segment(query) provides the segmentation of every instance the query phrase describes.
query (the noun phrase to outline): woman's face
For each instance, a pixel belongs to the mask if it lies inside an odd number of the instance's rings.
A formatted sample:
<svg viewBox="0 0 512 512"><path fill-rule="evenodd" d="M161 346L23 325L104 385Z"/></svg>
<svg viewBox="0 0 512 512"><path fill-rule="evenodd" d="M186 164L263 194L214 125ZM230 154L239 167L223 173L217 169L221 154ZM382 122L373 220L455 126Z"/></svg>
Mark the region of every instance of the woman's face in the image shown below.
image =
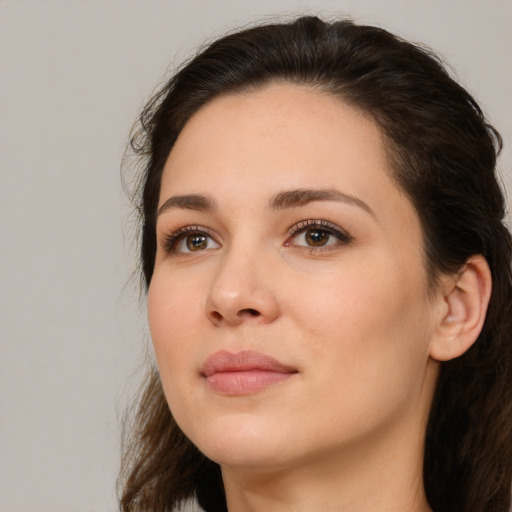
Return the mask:
<svg viewBox="0 0 512 512"><path fill-rule="evenodd" d="M226 467L286 467L326 456L356 454L355 447L385 444L391 452L421 439L436 375L428 352L436 325L436 305L429 296L422 254L422 235L417 214L407 197L392 182L379 129L368 118L329 95L295 85L271 85L259 91L216 98L196 113L183 129L165 165L162 181L157 228L158 249L148 297L149 323L161 379L172 413L185 434L209 457Z"/></svg>

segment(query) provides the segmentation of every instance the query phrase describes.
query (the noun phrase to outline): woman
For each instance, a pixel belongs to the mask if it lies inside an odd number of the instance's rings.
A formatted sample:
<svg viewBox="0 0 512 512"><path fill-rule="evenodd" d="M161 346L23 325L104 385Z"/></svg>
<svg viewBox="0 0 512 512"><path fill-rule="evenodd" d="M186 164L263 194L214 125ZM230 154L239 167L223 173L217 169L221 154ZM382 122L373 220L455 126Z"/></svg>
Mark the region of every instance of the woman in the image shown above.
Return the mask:
<svg viewBox="0 0 512 512"><path fill-rule="evenodd" d="M144 281L148 291L148 316L158 370L152 370L138 407L132 438L126 449L121 507L125 511L170 511L194 496L206 511L285 510L491 512L509 511L512 474L512 312L511 237L504 225L504 201L494 173L501 140L470 95L450 78L435 56L378 28L306 17L289 24L261 26L227 36L205 49L172 78L147 106L132 145L145 161L138 197L142 223L141 256Z"/></svg>

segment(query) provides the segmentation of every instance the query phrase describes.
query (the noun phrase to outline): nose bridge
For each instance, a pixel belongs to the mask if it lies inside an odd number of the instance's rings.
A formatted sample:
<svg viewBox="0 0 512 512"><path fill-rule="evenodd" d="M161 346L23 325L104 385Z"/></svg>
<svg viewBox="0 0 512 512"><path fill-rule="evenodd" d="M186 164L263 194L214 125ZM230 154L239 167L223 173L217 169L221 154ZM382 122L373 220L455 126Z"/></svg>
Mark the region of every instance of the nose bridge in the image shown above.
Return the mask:
<svg viewBox="0 0 512 512"><path fill-rule="evenodd" d="M239 324L246 318L252 318L256 317L263 322L272 321L278 313L279 308L272 288L270 256L263 246L254 244L254 240L250 243L246 240L234 240L224 250L219 262L216 273L211 282L206 306L207 314L214 323L225 322L231 324Z"/></svg>

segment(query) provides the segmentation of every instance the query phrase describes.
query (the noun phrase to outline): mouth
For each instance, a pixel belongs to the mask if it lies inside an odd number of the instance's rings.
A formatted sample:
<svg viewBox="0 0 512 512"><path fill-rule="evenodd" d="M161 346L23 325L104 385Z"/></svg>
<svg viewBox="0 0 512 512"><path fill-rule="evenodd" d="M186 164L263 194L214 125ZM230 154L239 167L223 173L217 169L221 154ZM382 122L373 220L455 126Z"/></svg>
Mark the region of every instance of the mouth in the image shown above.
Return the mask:
<svg viewBox="0 0 512 512"><path fill-rule="evenodd" d="M201 375L211 390L224 395L242 395L251 394L286 381L298 372L295 368L284 364L269 356L253 351L245 351L234 353L223 350L211 355L204 364L201 370Z"/></svg>

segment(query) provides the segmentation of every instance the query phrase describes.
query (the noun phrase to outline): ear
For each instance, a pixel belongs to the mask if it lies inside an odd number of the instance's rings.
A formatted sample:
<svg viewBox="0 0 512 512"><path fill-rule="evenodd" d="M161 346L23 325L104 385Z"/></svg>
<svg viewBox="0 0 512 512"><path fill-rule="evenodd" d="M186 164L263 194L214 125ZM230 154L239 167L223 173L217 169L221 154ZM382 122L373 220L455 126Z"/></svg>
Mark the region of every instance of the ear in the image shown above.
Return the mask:
<svg viewBox="0 0 512 512"><path fill-rule="evenodd" d="M484 322L491 293L492 283L491 273L487 262L483 256L475 255L468 259L461 271L452 276L446 276L442 281L440 287L442 305L440 317L436 328L436 332L431 341L430 352L431 357L439 361L445 361L456 358L466 352L473 344L479 336Z"/></svg>

